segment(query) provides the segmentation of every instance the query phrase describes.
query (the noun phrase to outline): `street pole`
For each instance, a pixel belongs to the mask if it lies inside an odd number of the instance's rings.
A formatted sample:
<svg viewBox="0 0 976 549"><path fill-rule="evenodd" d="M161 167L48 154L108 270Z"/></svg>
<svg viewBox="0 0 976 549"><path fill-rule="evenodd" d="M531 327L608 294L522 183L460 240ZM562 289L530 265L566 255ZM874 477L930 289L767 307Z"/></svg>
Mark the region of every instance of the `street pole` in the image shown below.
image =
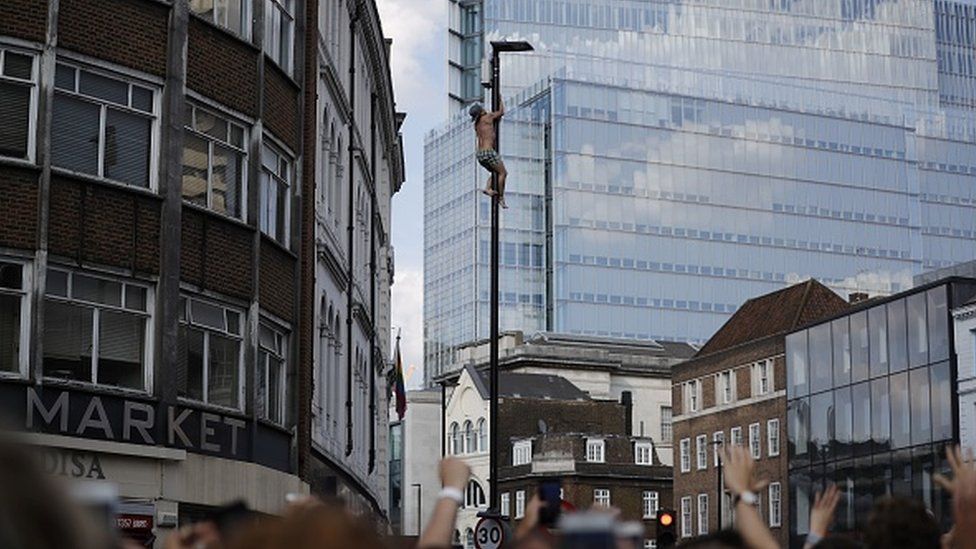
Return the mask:
<svg viewBox="0 0 976 549"><path fill-rule="evenodd" d="M491 199L490 308L490 354L489 358L490 378L490 400L489 421L491 433L490 448L490 475L489 479L490 501L490 510L500 511L500 497L498 489L499 451L498 399L499 307L499 204L497 195ZM492 46L491 72L492 111L496 112L500 106L500 73L498 48ZM494 122L495 140L495 150L500 152L500 120L496 118ZM492 187L497 193L498 189L497 174L492 173Z"/></svg>

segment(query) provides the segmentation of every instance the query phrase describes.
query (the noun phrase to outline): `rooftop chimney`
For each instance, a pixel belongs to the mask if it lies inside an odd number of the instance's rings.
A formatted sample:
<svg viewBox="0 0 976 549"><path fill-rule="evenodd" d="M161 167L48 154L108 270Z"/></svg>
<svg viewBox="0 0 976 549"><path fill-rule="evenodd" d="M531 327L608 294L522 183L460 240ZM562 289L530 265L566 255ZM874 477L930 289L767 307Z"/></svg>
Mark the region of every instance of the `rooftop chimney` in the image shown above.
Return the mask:
<svg viewBox="0 0 976 549"><path fill-rule="evenodd" d="M621 402L625 409L626 420L625 421L625 427L626 435L629 436L633 435L633 396L631 391L623 391L621 395Z"/></svg>
<svg viewBox="0 0 976 549"><path fill-rule="evenodd" d="M869 299L869 295L865 292L854 292L849 294L848 300L850 304L854 304L865 301Z"/></svg>

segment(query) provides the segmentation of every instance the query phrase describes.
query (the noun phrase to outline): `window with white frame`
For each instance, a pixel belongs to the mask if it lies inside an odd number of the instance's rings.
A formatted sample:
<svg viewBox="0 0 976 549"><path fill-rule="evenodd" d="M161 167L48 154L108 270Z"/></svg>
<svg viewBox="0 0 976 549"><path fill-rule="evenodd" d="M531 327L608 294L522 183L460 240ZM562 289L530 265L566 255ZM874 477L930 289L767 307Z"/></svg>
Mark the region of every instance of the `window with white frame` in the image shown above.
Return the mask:
<svg viewBox="0 0 976 549"><path fill-rule="evenodd" d="M0 119L4 120L0 127L0 156L29 160L33 158L34 138L36 132L37 78L37 64L35 55L6 47L0 47Z"/></svg>
<svg viewBox="0 0 976 549"><path fill-rule="evenodd" d="M767 395L772 389L773 369L771 360L765 359L754 364L753 371L754 378L753 389L756 395Z"/></svg>
<svg viewBox="0 0 976 549"><path fill-rule="evenodd" d="M700 410L701 390L701 384L700 380L693 380L685 384L685 412L696 412Z"/></svg>
<svg viewBox="0 0 976 549"><path fill-rule="evenodd" d="M478 444L477 449L478 452L484 452L488 451L488 431L486 421L484 418L479 418L477 422L477 428L476 428Z"/></svg>
<svg viewBox="0 0 976 549"><path fill-rule="evenodd" d="M262 322L259 327L259 347L257 367L257 401L256 406L259 417L278 424L284 424L285 412L285 378L287 359L287 338L283 330L273 327L269 323Z"/></svg>
<svg viewBox="0 0 976 549"><path fill-rule="evenodd" d="M250 35L250 14L251 0L189 0L189 8L191 12L210 22L228 30L244 39L248 39Z"/></svg>
<svg viewBox="0 0 976 549"><path fill-rule="evenodd" d="M294 31L295 25L295 0L265 0L265 24L264 51L285 72L291 74L293 67Z"/></svg>
<svg viewBox="0 0 976 549"><path fill-rule="evenodd" d="M193 104L188 104L185 118L182 178L182 195L184 200L207 208L227 216L242 219L246 219L246 132L244 126L233 121L227 117Z"/></svg>
<svg viewBox="0 0 976 549"><path fill-rule="evenodd" d="M605 460L605 441L602 439L587 439L586 444L586 462L603 463Z"/></svg>
<svg viewBox="0 0 976 549"><path fill-rule="evenodd" d="M28 365L30 304L27 291L30 286L28 277L30 272L24 263L4 259L0 259L0 373L22 375L26 374Z"/></svg>
<svg viewBox="0 0 976 549"><path fill-rule="evenodd" d="M759 423L754 423L749 425L749 442L750 452L753 459L759 459L761 456L761 432Z"/></svg>
<svg viewBox="0 0 976 549"><path fill-rule="evenodd" d="M672 406L663 406L660 408L661 416L661 440L665 443L670 444L673 438L672 413Z"/></svg>
<svg viewBox="0 0 976 549"><path fill-rule="evenodd" d="M611 494L609 489L603 488L598 488L593 490L593 500L594 506L599 507L611 507Z"/></svg>
<svg viewBox="0 0 976 549"><path fill-rule="evenodd" d="M658 492L644 490L642 496L642 515L644 519L655 518L658 510L659 500Z"/></svg>
<svg viewBox="0 0 976 549"><path fill-rule="evenodd" d="M653 444L649 441L639 441L634 443L635 464L640 465L653 465Z"/></svg>
<svg viewBox="0 0 976 549"><path fill-rule="evenodd" d="M179 387L179 396L213 405L236 409L241 409L243 346L244 311L193 297L182 297L181 301L180 350L185 372Z"/></svg>
<svg viewBox="0 0 976 549"><path fill-rule="evenodd" d="M722 404L728 404L734 402L736 397L735 392L735 378L734 371L728 370L718 374L716 377L716 393L719 397Z"/></svg>
<svg viewBox="0 0 976 549"><path fill-rule="evenodd" d="M458 455L462 453L462 448L463 442L461 437L460 428L457 422L452 422L450 429L450 453L453 455Z"/></svg>
<svg viewBox="0 0 976 549"><path fill-rule="evenodd" d="M520 519L524 517L525 509L525 490L519 490L516 492L515 509L515 518Z"/></svg>
<svg viewBox="0 0 976 549"><path fill-rule="evenodd" d="M139 390L148 390L149 336L151 329L152 295L147 285L89 274L51 268L47 270L43 339L43 370L46 377Z"/></svg>
<svg viewBox="0 0 976 549"><path fill-rule="evenodd" d="M698 514L697 518L698 524L698 534L703 535L708 533L708 495L703 493L697 496L697 507Z"/></svg>
<svg viewBox="0 0 976 549"><path fill-rule="evenodd" d="M723 491L721 513L720 521L723 528L731 528L735 520L734 498L728 490Z"/></svg>
<svg viewBox="0 0 976 549"><path fill-rule="evenodd" d="M292 179L293 163L290 157L277 147L265 140L262 149L262 163L259 208L259 225L262 232L288 247L291 209L290 192L290 184Z"/></svg>
<svg viewBox="0 0 976 549"><path fill-rule="evenodd" d="M643 544L643 549L657 549L657 541L654 539L644 539Z"/></svg>
<svg viewBox="0 0 976 549"><path fill-rule="evenodd" d="M59 62L56 66L55 93L52 112L51 153L52 165L59 168L103 178L142 188L154 188L155 129L157 120L156 91L153 87L130 82L123 77Z"/></svg>
<svg viewBox="0 0 976 549"><path fill-rule="evenodd" d="M476 446L477 442L473 424L470 420L466 420L463 425L463 430L465 446L464 451L466 453L475 453L477 449Z"/></svg>
<svg viewBox="0 0 976 549"><path fill-rule="evenodd" d="M515 466L523 465L531 463L532 459L532 440L521 440L513 443L512 458L512 465Z"/></svg>
<svg viewBox="0 0 976 549"><path fill-rule="evenodd" d="M730 430L730 444L734 446L742 446L743 444L742 427L732 427Z"/></svg>
<svg viewBox="0 0 976 549"><path fill-rule="evenodd" d="M770 527L780 527L782 519L781 496L781 484L778 482L774 482L769 485L768 490L768 507L769 523Z"/></svg>
<svg viewBox="0 0 976 549"><path fill-rule="evenodd" d="M778 456L780 452L780 442L779 419L771 419L767 421L767 451L769 456L772 457Z"/></svg>
<svg viewBox="0 0 976 549"><path fill-rule="evenodd" d="M486 507L487 503L484 491L478 482L472 479L473 480L469 480L465 495L464 508L481 508Z"/></svg>
<svg viewBox="0 0 976 549"><path fill-rule="evenodd" d="M706 435L698 435L696 438L696 461L697 469L702 470L707 468L707 450L708 444Z"/></svg>
<svg viewBox="0 0 976 549"><path fill-rule="evenodd" d="M724 431L713 432L712 442L713 440L714 467L719 467L721 452L724 448Z"/></svg>
<svg viewBox="0 0 976 549"><path fill-rule="evenodd" d="M680 504L681 510L681 537L690 537L693 535L692 520L692 503L690 495L681 498Z"/></svg>
<svg viewBox="0 0 976 549"><path fill-rule="evenodd" d="M690 472L691 468L690 443L690 439L686 438L680 440L679 444L680 458L681 473Z"/></svg>
<svg viewBox="0 0 976 549"><path fill-rule="evenodd" d="M510 512L510 493L506 492L501 494L500 495L500 512L502 516L508 517Z"/></svg>

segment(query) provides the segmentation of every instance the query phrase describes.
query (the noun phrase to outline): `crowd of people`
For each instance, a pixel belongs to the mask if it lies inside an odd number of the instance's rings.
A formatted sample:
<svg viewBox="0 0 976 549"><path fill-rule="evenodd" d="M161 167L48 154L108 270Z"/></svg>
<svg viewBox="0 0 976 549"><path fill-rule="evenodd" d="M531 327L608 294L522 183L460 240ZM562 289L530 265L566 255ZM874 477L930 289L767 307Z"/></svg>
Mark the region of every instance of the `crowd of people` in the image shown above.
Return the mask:
<svg viewBox="0 0 976 549"><path fill-rule="evenodd" d="M965 458L957 446L946 450L952 478L937 475L935 479L952 497L953 528L941 533L935 517L920 501L888 496L877 501L863 530L856 536L831 534L830 530L842 493L833 485L817 495L810 511L809 530L804 549L890 548L907 549L976 549L976 462L970 453ZM0 445L0 549L134 549L139 546L113 532L109 522L78 502L43 471L27 452L12 445ZM372 524L352 515L343 506L304 496L291 502L281 516L247 514L230 524L219 520L207 520L180 527L165 539L165 549L383 549L397 546L393 538L384 537ZM564 515L556 528L545 528L539 519L545 505L538 495L529 502L508 546L519 549L582 548L640 549L644 530L628 528L613 509L596 509ZM732 446L724 451L726 488L735 496L735 519L733 528L713 534L680 540L679 546L691 549L772 549L780 547L750 497L764 488L766 481L756 476L754 462L746 449ZM440 462L440 476L443 487L428 523L416 543L419 549L451 548L458 512L471 471L466 464L453 457ZM594 536L594 528L605 534Z"/></svg>

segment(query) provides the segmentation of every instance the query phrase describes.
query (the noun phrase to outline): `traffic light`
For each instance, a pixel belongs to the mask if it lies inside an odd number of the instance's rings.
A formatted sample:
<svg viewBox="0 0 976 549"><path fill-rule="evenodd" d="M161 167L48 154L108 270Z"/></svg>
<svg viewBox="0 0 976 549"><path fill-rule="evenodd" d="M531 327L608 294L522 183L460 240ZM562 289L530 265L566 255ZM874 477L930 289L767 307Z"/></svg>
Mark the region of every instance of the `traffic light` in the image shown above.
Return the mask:
<svg viewBox="0 0 976 549"><path fill-rule="evenodd" d="M656 545L657 549L669 549L675 546L677 538L675 530L675 511L667 509L658 509L656 516L657 527L656 530Z"/></svg>

